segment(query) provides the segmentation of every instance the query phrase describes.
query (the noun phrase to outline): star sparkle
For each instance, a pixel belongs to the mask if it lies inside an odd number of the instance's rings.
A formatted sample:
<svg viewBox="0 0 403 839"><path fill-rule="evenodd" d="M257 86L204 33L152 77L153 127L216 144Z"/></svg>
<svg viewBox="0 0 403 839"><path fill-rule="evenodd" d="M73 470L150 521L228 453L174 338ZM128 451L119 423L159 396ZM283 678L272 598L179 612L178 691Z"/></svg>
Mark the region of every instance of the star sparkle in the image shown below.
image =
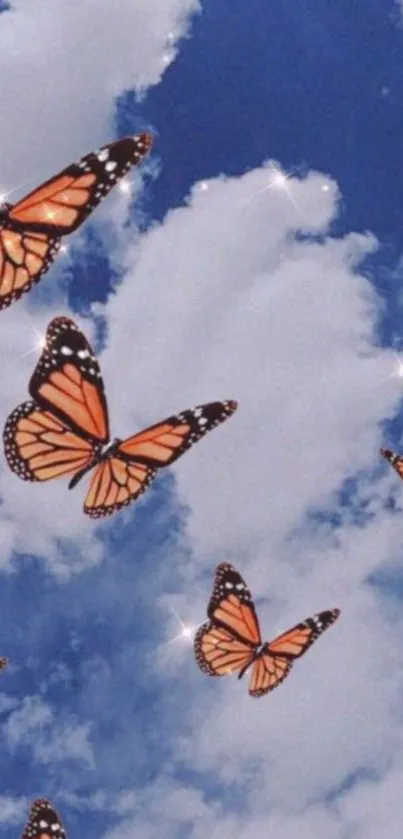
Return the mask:
<svg viewBox="0 0 403 839"><path fill-rule="evenodd" d="M118 187L119 191L123 194L130 194L131 192L131 182L127 179L123 178L119 183Z"/></svg>
<svg viewBox="0 0 403 839"><path fill-rule="evenodd" d="M36 340L34 346L30 349L18 356L18 360L19 360L31 354L41 352L46 345L46 338L45 334L40 332L35 325L29 314L28 316L30 321L31 327L35 335Z"/></svg>
<svg viewBox="0 0 403 839"><path fill-rule="evenodd" d="M403 378L403 360L395 351L394 355L396 367L393 371L380 382L380 386L386 382L391 379L396 378Z"/></svg>
<svg viewBox="0 0 403 839"><path fill-rule="evenodd" d="M166 642L164 646L168 646L179 641L192 642L195 634L197 630L201 624L194 626L189 624L185 624L175 609L171 605L170 608L171 611L179 625L181 630L175 637Z"/></svg>
<svg viewBox="0 0 403 839"><path fill-rule="evenodd" d="M270 163L268 167L269 175L270 179L267 185L249 198L246 203L254 200L259 196L272 189L283 191L286 195L299 214L300 210L298 204L292 193L292 183L288 183L293 176L293 173L286 173L278 166L274 163Z"/></svg>

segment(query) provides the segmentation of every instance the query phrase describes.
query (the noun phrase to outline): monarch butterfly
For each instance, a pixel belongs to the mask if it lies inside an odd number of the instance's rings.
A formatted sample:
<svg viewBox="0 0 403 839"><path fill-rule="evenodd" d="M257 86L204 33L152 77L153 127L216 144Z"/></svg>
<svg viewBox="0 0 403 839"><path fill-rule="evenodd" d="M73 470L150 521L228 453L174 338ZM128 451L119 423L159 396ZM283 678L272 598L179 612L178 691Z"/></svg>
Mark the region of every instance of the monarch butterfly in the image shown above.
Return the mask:
<svg viewBox="0 0 403 839"><path fill-rule="evenodd" d="M48 324L45 346L29 383L29 390L32 400L19 405L7 419L3 434L5 453L9 466L21 479L31 481L44 481L63 475L71 475L69 488L75 486L85 473L94 468L92 479L84 504L84 512L92 518L107 516L136 499L156 476L158 469L171 464L209 431L229 417L238 406L235 401L215 402L206 404L170 417L123 441L116 439L110 444L108 412L100 368L89 343L73 321L65 317L57 317Z"/></svg>
<svg viewBox="0 0 403 839"><path fill-rule="evenodd" d="M32 803L29 814L28 820L20 839L66 839L66 834L59 817L49 800L45 799L37 799Z"/></svg>
<svg viewBox="0 0 403 839"><path fill-rule="evenodd" d="M221 563L216 568L213 591L207 610L209 621L203 624L197 632L194 641L196 661L203 672L211 676L221 676L239 670L238 678L242 677L248 668L252 667L249 689L249 694L253 697L260 697L277 687L289 674L295 659L303 655L324 630L328 628L340 615L340 609L334 609L321 612L301 622L271 642L262 643L258 620L251 594L242 577L230 563Z"/></svg>
<svg viewBox="0 0 403 839"><path fill-rule="evenodd" d="M403 457L392 451L387 449L380 448L380 453L391 465L395 470L401 479L403 479Z"/></svg>
<svg viewBox="0 0 403 839"><path fill-rule="evenodd" d="M30 193L15 205L0 202L0 309L7 308L33 286L50 267L59 249L62 236L72 233L80 226L112 188L127 172L130 167L140 162L152 145L151 135L143 133L136 136L124 138L106 145L96 152L91 153L71 165Z"/></svg>

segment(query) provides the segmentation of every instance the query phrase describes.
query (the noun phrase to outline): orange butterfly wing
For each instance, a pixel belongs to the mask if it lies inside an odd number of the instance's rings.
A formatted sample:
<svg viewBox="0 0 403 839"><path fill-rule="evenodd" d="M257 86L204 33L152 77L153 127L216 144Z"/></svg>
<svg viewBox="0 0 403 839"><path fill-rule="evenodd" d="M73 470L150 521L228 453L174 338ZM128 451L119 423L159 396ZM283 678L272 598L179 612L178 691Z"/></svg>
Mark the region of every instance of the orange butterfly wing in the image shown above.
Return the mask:
<svg viewBox="0 0 403 839"><path fill-rule="evenodd" d="M1 206L0 208L0 310L6 308L21 297L23 293L28 292L34 283L38 282L42 275L51 265L60 246L60 240L56 235L51 236L45 233L18 231L1 227Z"/></svg>
<svg viewBox="0 0 403 839"><path fill-rule="evenodd" d="M90 153L77 163L72 164L14 205L0 204L0 309L7 308L33 286L50 267L59 249L61 236L71 233L81 225L94 209L131 167L141 160L151 147L152 137L144 133L134 137L128 137L106 145L97 152Z"/></svg>
<svg viewBox="0 0 403 839"><path fill-rule="evenodd" d="M72 430L89 440L99 443L107 443L109 439L109 427L108 414L103 382L98 363L90 345L83 334L71 319L64 317L59 317L52 320L47 329L45 346L29 383L29 391L32 398L45 410L50 411L64 423L68 424Z"/></svg>
<svg viewBox="0 0 403 839"><path fill-rule="evenodd" d="M76 473L90 465L100 449L95 444L73 433L70 428L51 413L43 410L34 402L25 402L16 408L7 419L3 434L5 456L12 471L25 481L44 481L64 475Z"/></svg>
<svg viewBox="0 0 403 839"><path fill-rule="evenodd" d="M110 455L98 465L94 472L89 490L84 505L84 512L94 518L108 516L139 497L155 477L158 469L171 464L206 433L231 415L236 407L236 403L229 402L207 404L171 417L123 441L118 441Z"/></svg>
<svg viewBox="0 0 403 839"><path fill-rule="evenodd" d="M126 459L140 463L153 469L170 465L207 433L228 418L237 409L237 403L233 401L224 401L205 404L170 417L119 443L117 451Z"/></svg>
<svg viewBox="0 0 403 839"><path fill-rule="evenodd" d="M194 639L194 649L197 663L202 671L211 675L223 675L239 669L242 674L252 662L261 643L260 629L251 594L240 574L228 563L221 563L216 569L212 595L208 605L207 613L210 620L201 626Z"/></svg>
<svg viewBox="0 0 403 839"><path fill-rule="evenodd" d="M325 630L335 622L341 613L338 608L321 612L312 617L305 620L278 637L270 643L266 643L258 655L252 667L249 690L249 694L254 697L260 697L277 687L288 675L296 659L303 655Z"/></svg>
<svg viewBox="0 0 403 839"><path fill-rule="evenodd" d="M245 670L253 660L254 652L251 647L238 639L223 627L216 625L212 622L207 622L198 629L194 639L194 648L196 661L202 671L211 676L219 676L226 675L238 670Z"/></svg>
<svg viewBox="0 0 403 839"><path fill-rule="evenodd" d="M392 451L388 449L381 448L380 453L390 464L395 470L401 479L403 479L403 457Z"/></svg>
<svg viewBox="0 0 403 839"><path fill-rule="evenodd" d="M78 228L100 202L133 165L138 164L152 146L151 135L143 133L134 137L127 137L106 145L100 149L85 156L78 163L74 163L30 193L9 210L8 217L12 223L23 225L25 229L33 230L59 236L72 232Z"/></svg>
<svg viewBox="0 0 403 839"><path fill-rule="evenodd" d="M59 816L48 799L37 799L32 803L29 814L28 822L21 836L21 839L66 839L66 834Z"/></svg>
<svg viewBox="0 0 403 839"><path fill-rule="evenodd" d="M108 516L122 508L138 498L145 490L156 475L156 471L141 464L132 464L112 455L99 463L94 470L89 489L84 504L84 512L92 518L99 518Z"/></svg>

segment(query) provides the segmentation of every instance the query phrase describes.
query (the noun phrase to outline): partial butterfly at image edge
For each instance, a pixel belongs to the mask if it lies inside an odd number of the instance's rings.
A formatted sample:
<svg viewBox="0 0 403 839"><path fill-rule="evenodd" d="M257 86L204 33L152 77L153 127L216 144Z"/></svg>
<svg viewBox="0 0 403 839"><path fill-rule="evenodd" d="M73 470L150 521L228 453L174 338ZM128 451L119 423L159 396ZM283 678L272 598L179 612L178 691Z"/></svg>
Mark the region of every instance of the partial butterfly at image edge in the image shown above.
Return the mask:
<svg viewBox="0 0 403 839"><path fill-rule="evenodd" d="M44 837L49 837L49 839L66 839L66 834L60 818L50 801L46 798L38 798L32 802L29 812L28 821L21 835L21 839L44 839Z"/></svg>
<svg viewBox="0 0 403 839"><path fill-rule="evenodd" d="M146 132L133 137L126 137L108 144L84 157L78 162L70 165L13 205L7 204L0 205L0 310L7 308L31 288L51 266L60 247L62 236L72 233L85 221L95 208L121 178L147 154L152 144L152 136Z"/></svg>
<svg viewBox="0 0 403 839"><path fill-rule="evenodd" d="M403 457L397 453L389 449L385 448L381 448L380 451L381 456L387 461L396 472L401 479L403 479Z"/></svg>

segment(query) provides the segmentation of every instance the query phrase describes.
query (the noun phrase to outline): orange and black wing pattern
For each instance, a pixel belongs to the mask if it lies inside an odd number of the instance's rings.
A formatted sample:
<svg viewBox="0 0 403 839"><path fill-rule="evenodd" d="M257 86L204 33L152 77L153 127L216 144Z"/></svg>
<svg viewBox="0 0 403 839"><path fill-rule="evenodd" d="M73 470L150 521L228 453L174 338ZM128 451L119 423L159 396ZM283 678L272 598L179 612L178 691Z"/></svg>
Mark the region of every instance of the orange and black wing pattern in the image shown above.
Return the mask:
<svg viewBox="0 0 403 839"><path fill-rule="evenodd" d="M133 137L127 137L111 143L83 157L78 163L74 163L30 193L15 205L3 204L0 208L0 309L7 307L17 300L47 271L54 259L60 244L60 238L76 230L122 177L147 154L152 144L151 135L143 133Z"/></svg>
<svg viewBox="0 0 403 839"><path fill-rule="evenodd" d="M103 382L98 362L90 345L83 334L71 319L64 317L56 317L50 323L47 329L45 346L29 383L29 392L34 401L46 411L50 411L73 431L94 442L104 444L109 441L109 427L108 414Z"/></svg>
<svg viewBox="0 0 403 839"><path fill-rule="evenodd" d="M224 401L204 404L170 417L119 443L117 450L120 455L131 462L141 463L151 469L155 469L170 465L210 431L230 417L237 408L237 403L233 401Z"/></svg>
<svg viewBox="0 0 403 839"><path fill-rule="evenodd" d="M319 613L298 624L291 629L279 636L274 641L265 644L263 648L258 654L252 668L249 689L249 694L254 697L260 697L277 687L288 675L296 659L303 655L325 630L336 621L340 614L340 609L331 609Z"/></svg>
<svg viewBox="0 0 403 839"><path fill-rule="evenodd" d="M2 209L0 205L0 310L8 307L30 289L50 267L60 247L60 238L56 233L50 234L40 232L20 230L2 226Z"/></svg>
<svg viewBox="0 0 403 839"><path fill-rule="evenodd" d="M143 464L130 463L112 455L101 461L95 468L84 504L84 512L92 518L96 519L106 517L128 505L131 501L135 501L146 489L157 474L156 470L151 469Z"/></svg>
<svg viewBox="0 0 403 839"><path fill-rule="evenodd" d="M66 839L66 833L59 817L49 800L44 798L36 800L31 804L28 821L22 834L20 839Z"/></svg>
<svg viewBox="0 0 403 839"><path fill-rule="evenodd" d="M396 453L391 450L387 449L381 448L380 453L390 464L395 470L401 479L403 479L403 457Z"/></svg>
<svg viewBox="0 0 403 839"><path fill-rule="evenodd" d="M64 475L73 475L89 468L99 452L101 447L90 440L76 434L63 422L49 411L44 411L36 402L28 401L17 407L9 416L6 422L3 434L4 451L10 469L24 481L44 481Z"/></svg>
<svg viewBox="0 0 403 839"><path fill-rule="evenodd" d="M207 610L209 621L202 625L195 635L194 644L196 660L201 670L210 675L219 676L238 670L243 673L252 662L261 643L260 629L251 594L242 577L230 563L222 563L216 568L213 590Z"/></svg>
<svg viewBox="0 0 403 839"><path fill-rule="evenodd" d="M84 503L84 512L92 518L99 518L108 516L135 500L143 493L157 474L158 469L171 464L207 433L230 416L236 408L236 403L227 401L206 404L173 416L115 445L109 457L101 461L94 471L88 493Z"/></svg>

